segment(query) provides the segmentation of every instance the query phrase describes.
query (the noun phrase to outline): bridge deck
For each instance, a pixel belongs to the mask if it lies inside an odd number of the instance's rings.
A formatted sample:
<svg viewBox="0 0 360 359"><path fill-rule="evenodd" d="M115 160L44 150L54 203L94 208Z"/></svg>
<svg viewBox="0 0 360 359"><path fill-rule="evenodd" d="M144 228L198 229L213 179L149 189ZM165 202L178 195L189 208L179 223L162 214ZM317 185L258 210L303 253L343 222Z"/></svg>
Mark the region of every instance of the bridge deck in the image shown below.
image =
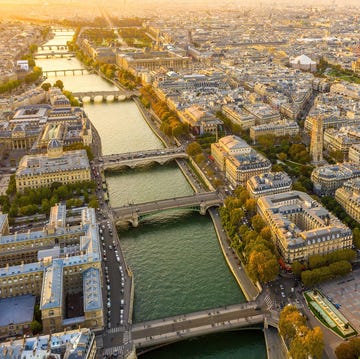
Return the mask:
<svg viewBox="0 0 360 359"><path fill-rule="evenodd" d="M113 208L114 218L118 218L132 216L136 213L139 215L168 209L185 207L198 206L204 202L218 204L222 203L222 201L219 197L217 192L204 192L206 193L193 194L193 195L171 198L173 199L167 199L136 204L132 204L126 205L122 207L117 207Z"/></svg>
<svg viewBox="0 0 360 359"><path fill-rule="evenodd" d="M264 322L264 318L267 312L252 303L231 306L214 309L167 318L149 322L139 323L132 326L132 339L137 347L143 347L150 346L171 341L181 340L186 337L196 336L203 333L207 333L252 326Z"/></svg>

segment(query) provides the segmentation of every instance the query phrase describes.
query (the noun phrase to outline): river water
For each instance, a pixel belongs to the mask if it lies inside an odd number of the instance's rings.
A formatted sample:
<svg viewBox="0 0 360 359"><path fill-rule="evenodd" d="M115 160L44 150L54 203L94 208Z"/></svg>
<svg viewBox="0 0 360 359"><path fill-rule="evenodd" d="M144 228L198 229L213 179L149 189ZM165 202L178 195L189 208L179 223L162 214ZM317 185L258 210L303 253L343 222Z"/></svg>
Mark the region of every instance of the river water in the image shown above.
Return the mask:
<svg viewBox="0 0 360 359"><path fill-rule="evenodd" d="M134 274L135 284L134 322L142 321L237 303L245 301L244 297L228 268L221 252L210 217L186 211L172 211L151 216L137 228L121 229L119 235L125 257ZM85 104L84 109L99 132L102 142L103 154L119 153L159 148L164 147L144 121L134 102ZM107 175L111 206L119 206L129 203L137 203L185 195L194 193L179 169L174 163L166 166L150 166L142 169L121 171ZM245 331L213 335L187 341L166 347L148 354L145 358L167 358L171 356L175 358L266 358L266 353L262 331ZM63 81L65 89L72 91L90 91L111 90L115 87L94 74L53 77L50 75L46 81L53 83L58 79ZM46 70L84 68L78 59L52 58L50 59L37 59L36 64ZM61 35L51 40L51 44L64 44L71 39L71 32L68 37Z"/></svg>

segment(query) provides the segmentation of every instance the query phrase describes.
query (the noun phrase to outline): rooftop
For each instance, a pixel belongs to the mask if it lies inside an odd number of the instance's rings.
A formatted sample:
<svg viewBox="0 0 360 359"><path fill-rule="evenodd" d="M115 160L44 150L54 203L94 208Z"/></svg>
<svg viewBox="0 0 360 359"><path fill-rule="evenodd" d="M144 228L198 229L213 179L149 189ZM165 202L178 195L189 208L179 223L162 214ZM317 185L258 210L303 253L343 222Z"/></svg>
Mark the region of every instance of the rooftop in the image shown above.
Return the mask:
<svg viewBox="0 0 360 359"><path fill-rule="evenodd" d="M34 310L36 297L31 295L22 295L24 296L19 296L0 299L0 327L7 326L10 324L18 324L30 322L33 320ZM2 358L1 351L0 352L0 358Z"/></svg>

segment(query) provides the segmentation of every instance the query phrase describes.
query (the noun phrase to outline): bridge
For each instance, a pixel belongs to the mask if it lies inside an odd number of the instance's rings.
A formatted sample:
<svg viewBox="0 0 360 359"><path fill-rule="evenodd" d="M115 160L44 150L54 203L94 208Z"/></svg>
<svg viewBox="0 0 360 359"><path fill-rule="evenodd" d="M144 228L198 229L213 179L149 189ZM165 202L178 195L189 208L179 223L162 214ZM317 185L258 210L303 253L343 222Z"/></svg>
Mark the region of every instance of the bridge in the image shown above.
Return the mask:
<svg viewBox="0 0 360 359"><path fill-rule="evenodd" d="M277 327L278 320L278 316L260 307L254 302L249 302L208 310L156 320L139 323L132 325L131 332L131 337L134 344L140 354L150 350L149 347L154 347L181 340L197 336L229 330L238 330L242 328L263 327L269 325Z"/></svg>
<svg viewBox="0 0 360 359"><path fill-rule="evenodd" d="M138 152L132 152L120 154L115 154L103 156L102 159L103 162L102 167L104 170L113 169L117 169L125 167L134 168L138 166L143 166L147 165L151 163L157 163L161 165L173 160L181 158L188 158L188 156L184 149L180 147L174 147L176 148L157 149Z"/></svg>
<svg viewBox="0 0 360 359"><path fill-rule="evenodd" d="M35 54L34 57L36 59L40 58L59 57L61 58L66 57L73 57L75 56L75 52L68 51L66 52L58 52L52 51L50 52L43 52Z"/></svg>
<svg viewBox="0 0 360 359"><path fill-rule="evenodd" d="M52 70L48 70L41 72L46 76L48 76L50 74L54 74L54 76L62 76L60 75L66 76L66 74L72 74L72 75L88 73L89 72L87 69L83 68L78 68L74 69L64 69Z"/></svg>
<svg viewBox="0 0 360 359"><path fill-rule="evenodd" d="M38 46L38 49L43 50L50 50L50 51L54 49L59 50L68 50L68 46L65 44L46 44Z"/></svg>
<svg viewBox="0 0 360 359"><path fill-rule="evenodd" d="M222 198L220 198L218 192L208 192L179 197L136 204L130 204L120 207L114 207L112 210L115 223L120 222L126 222L131 223L133 227L137 227L139 224L139 220L149 215L168 210L186 208L199 211L201 215L205 215L208 209L214 206L220 206L223 202Z"/></svg>
<svg viewBox="0 0 360 359"><path fill-rule="evenodd" d="M94 102L96 97L101 99L102 101L106 101L109 99L113 101L122 101L132 96L132 92L125 91L121 90L111 90L107 91L95 91L77 92L73 92L73 96L77 98L83 102L84 98L89 98L90 102Z"/></svg>

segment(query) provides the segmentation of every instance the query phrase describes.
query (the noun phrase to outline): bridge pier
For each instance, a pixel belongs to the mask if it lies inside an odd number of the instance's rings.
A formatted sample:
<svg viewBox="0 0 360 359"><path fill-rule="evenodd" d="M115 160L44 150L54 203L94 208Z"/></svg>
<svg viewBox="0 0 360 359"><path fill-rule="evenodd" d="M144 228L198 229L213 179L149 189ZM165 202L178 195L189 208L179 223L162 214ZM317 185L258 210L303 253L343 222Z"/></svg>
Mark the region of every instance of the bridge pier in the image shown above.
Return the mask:
<svg viewBox="0 0 360 359"><path fill-rule="evenodd" d="M202 202L201 204L200 202L200 214L202 215L206 215L208 207L207 207L206 203Z"/></svg>
<svg viewBox="0 0 360 359"><path fill-rule="evenodd" d="M138 227L139 225L139 216L137 214L133 214L132 218L130 222L134 228Z"/></svg>

